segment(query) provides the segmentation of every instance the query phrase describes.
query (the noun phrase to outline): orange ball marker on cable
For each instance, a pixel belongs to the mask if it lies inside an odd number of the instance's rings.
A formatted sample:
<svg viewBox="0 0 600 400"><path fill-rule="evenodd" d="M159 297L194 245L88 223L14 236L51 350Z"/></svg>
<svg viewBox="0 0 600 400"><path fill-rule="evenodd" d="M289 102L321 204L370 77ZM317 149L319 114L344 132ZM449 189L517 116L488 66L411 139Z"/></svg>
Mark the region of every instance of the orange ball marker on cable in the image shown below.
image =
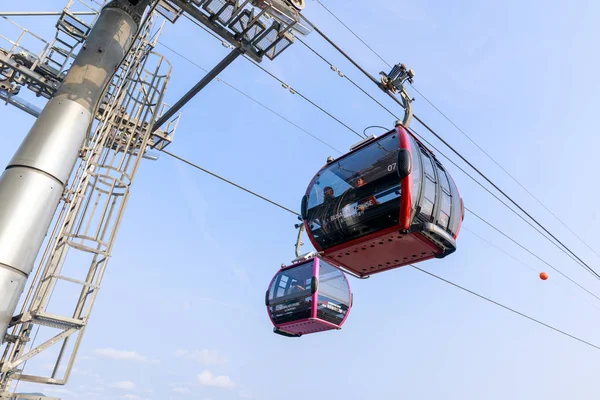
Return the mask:
<svg viewBox="0 0 600 400"><path fill-rule="evenodd" d="M545 280L549 279L548 278L548 274L545 272L541 272L539 276L540 276L540 279Z"/></svg>

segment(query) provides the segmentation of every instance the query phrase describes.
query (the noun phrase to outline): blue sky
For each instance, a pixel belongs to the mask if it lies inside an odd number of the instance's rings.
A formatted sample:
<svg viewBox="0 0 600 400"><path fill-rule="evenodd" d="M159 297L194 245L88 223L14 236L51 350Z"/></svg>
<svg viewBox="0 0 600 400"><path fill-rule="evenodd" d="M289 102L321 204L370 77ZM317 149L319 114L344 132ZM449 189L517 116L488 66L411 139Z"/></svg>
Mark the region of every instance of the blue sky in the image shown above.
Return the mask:
<svg viewBox="0 0 600 400"><path fill-rule="evenodd" d="M157 162L145 161L137 177L109 267L69 386L48 393L70 398L125 399L275 400L334 399L592 399L600 395L594 372L600 352L483 301L410 268L397 269L363 281L351 280L356 304L342 330L292 340L274 335L264 305L264 290L280 264L293 259L295 217L164 155ZM597 149L596 110L600 107L597 46L599 4L581 0L566 5L559 1L437 2L353 1L321 0L391 63L403 62L416 71L415 86L430 99L598 252L595 234L597 188L593 183L596 158L588 149ZM171 151L296 210L309 181L333 151L221 83L213 82L186 106ZM447 259L421 263L424 268L589 341L600 344L600 302L585 293L468 214L464 226L527 264L520 264L463 229L456 253ZM262 65L358 131L372 124L392 126L393 118L332 71L299 43L272 62L267 60ZM345 150L359 139L241 58L221 76L340 150ZM600 293L600 284L446 161L466 205L595 293ZM415 92L414 111L599 271L598 258L523 191ZM208 69L215 65L228 51L203 31L183 19L175 25L167 25L161 41ZM305 14L373 74L388 68L314 1L308 0ZM34 120L12 107L4 107L0 165L6 165ZM204 73L161 46L156 48L173 63L173 75L166 101L173 104ZM367 87L368 81L313 33L305 39L352 79ZM5 10L60 10L65 0L37 0L3 5ZM17 19L43 37L52 37L55 18ZM375 89L370 89L386 106L397 107ZM546 269L551 278L543 283L536 275ZM41 357L36 366L43 370L48 361ZM415 121L413 128L431 139ZM45 388L21 385L24 390ZM435 146L450 153L433 138Z"/></svg>

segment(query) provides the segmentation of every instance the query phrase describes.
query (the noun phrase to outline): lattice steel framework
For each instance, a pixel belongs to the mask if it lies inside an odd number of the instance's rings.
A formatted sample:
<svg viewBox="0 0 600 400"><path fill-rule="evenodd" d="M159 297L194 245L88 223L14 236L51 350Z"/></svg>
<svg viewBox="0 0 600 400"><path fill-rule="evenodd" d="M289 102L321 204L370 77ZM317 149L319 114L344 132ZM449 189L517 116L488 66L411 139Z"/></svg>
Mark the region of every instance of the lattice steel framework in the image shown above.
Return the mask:
<svg viewBox="0 0 600 400"><path fill-rule="evenodd" d="M156 30L154 15L141 29L135 44L108 87L98 110L95 126L80 153L80 159L71 180L71 185L64 193L49 240L19 314L13 318L0 363L0 398L28 399L41 397L11 393L11 384L21 381L60 385L67 382L102 280L140 162L151 148L162 149L172 141L179 119L179 114L168 122L163 129L152 132L153 123L168 107L162 102L171 74L171 66L165 58L153 51L161 29ZM59 348L51 376L23 374L23 367L29 359L52 348ZM52 295L65 284L78 288L77 300L71 309L55 313ZM7 75L16 76L16 81L28 85L30 74L35 68L25 73L12 71ZM13 50L3 54L12 54L19 45L18 39L13 45ZM50 57L42 55L37 61L38 65ZM60 32L61 20L66 20L64 12L57 25ZM44 52L48 55L52 46L48 45ZM83 262L87 262L88 268L83 268ZM35 344L35 338L43 338Z"/></svg>
<svg viewBox="0 0 600 400"><path fill-rule="evenodd" d="M0 17L0 21L6 30L7 25L14 32L12 36L0 33L0 97L6 101L14 104L10 98L18 93L22 87L27 87L39 96L49 99L53 96L73 61L83 42L86 38L99 12L105 1L91 0L69 0L62 12L56 24L57 29L55 36L51 41L47 41L8 17L4 16ZM86 16L81 15L84 10L90 14Z"/></svg>
<svg viewBox="0 0 600 400"><path fill-rule="evenodd" d="M79 157L48 232L45 250L39 254L36 269L18 315L13 317L4 340L5 344L0 362L0 398L21 399L52 399L44 396L16 394L19 381L63 386L68 380L105 272L133 183L142 158L154 158L150 153L151 149L161 150L171 143L180 117L178 110L239 55L244 54L259 63L265 56L272 61L293 43L295 34L308 34L309 30L302 24L300 12L304 7L304 0L152 0L150 12L138 32L134 43L99 102L89 136L80 151ZM78 54L85 46L86 40L107 0L68 0L66 7L59 15L55 37L48 41L5 16L0 16L0 33L3 23L17 32L11 36L0 34L0 98L37 118L42 110L17 96L22 88L27 88L39 97L50 99L54 97ZM233 49L231 54L218 65L183 98L170 108L162 100L171 75L171 64L154 50L166 19L174 24L182 15L222 38L223 44ZM51 374L22 372L27 362L42 353L55 357ZM124 4L125 0L113 0L122 2L121 7L135 7L136 2ZM165 18L160 26L156 23L158 14ZM66 306L65 299L74 300Z"/></svg>

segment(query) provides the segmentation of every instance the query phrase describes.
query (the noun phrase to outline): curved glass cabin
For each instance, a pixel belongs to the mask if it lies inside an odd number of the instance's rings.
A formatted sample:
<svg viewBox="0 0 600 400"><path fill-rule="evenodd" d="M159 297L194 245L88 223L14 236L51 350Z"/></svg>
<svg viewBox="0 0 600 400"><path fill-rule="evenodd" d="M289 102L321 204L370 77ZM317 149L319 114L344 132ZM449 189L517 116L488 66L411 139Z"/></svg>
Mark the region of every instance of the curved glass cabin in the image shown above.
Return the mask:
<svg viewBox="0 0 600 400"><path fill-rule="evenodd" d="M442 258L456 251L456 240L464 215L463 203L453 179L434 154L400 124L396 129L377 138L372 137L355 146L350 152L335 160L331 161L316 174L309 186L302 202L302 217L310 240L323 259L362 277L433 258Z"/></svg>
<svg viewBox="0 0 600 400"><path fill-rule="evenodd" d="M348 280L343 272L317 257L311 259L284 267L273 278L266 293L266 305L269 316L274 326L274 332L284 336L295 337L335 329L340 329L348 316L352 305L352 295Z"/></svg>

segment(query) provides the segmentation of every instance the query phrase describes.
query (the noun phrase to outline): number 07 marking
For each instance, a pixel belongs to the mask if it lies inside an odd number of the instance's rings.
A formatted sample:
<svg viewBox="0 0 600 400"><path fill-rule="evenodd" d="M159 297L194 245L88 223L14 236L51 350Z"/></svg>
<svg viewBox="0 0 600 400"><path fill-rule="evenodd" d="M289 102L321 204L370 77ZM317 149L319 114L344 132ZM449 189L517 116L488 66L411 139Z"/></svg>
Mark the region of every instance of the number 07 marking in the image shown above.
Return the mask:
<svg viewBox="0 0 600 400"><path fill-rule="evenodd" d="M388 166L387 168L388 172L391 172L395 170L396 168L397 163L393 163L389 165Z"/></svg>

